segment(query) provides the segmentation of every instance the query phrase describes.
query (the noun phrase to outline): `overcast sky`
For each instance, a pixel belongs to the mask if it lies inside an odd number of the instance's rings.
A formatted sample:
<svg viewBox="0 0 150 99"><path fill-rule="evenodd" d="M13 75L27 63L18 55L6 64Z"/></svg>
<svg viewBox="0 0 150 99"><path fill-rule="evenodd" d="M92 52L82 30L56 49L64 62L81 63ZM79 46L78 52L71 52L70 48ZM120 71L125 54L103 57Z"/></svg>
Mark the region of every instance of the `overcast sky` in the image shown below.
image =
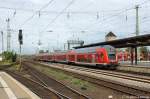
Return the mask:
<svg viewBox="0 0 150 99"><path fill-rule="evenodd" d="M150 28L149 30L150 22L150 0L0 0L0 13L1 11L0 20L0 30L4 32L5 42L5 50L6 48L6 38L7 30L6 32L7 26L6 19L10 17L11 39L11 49L18 52L18 30L23 29L24 38L23 53L26 54L30 54L35 53L38 47L38 39L42 42L41 48L45 50L48 49L50 50L55 49L63 49L64 44L67 40L74 39L79 39L84 40L86 44L97 42L105 41L105 35L110 31L114 32L118 37L118 38L122 38L126 37L135 36L135 5L139 4L140 6L139 10L140 28L140 35L149 34ZM0 51L1 49L1 42L0 44ZM0 36L0 42L1 40L1 34Z"/></svg>

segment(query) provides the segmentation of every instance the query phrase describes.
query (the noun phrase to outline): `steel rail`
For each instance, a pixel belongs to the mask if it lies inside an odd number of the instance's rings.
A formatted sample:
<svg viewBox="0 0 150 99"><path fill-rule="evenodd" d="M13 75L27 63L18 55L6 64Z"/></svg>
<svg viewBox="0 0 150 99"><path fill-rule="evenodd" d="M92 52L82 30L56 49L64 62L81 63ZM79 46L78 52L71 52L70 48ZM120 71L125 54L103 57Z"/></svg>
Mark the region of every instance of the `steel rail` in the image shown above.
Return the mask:
<svg viewBox="0 0 150 99"><path fill-rule="evenodd" d="M33 75L38 79L45 85L48 87L49 87L48 83L47 85L45 81L44 83L44 79L42 80L43 77L39 74L43 74L43 73L36 69L32 66L30 65L32 64L26 63L24 61L23 65L27 67L30 72L32 72ZM82 94L68 86L67 86L55 79L51 77L44 74L46 76L50 79L51 79L63 86L65 87L63 88L66 88L73 92L74 94L78 95L79 99L91 99L91 98L87 96ZM61 92L60 94L62 94ZM67 97L69 97L68 95ZM40 78L40 76L41 76L41 77ZM66 95L65 94L65 96L66 96Z"/></svg>
<svg viewBox="0 0 150 99"><path fill-rule="evenodd" d="M150 84L150 78L147 77L147 78L143 76L141 77L140 75L136 76L138 75L133 75L125 73L121 73L113 71L101 70L92 69L90 68L91 69L87 68L74 66L65 66L65 68L68 68L78 70L84 71L92 73L105 75L110 76L121 78L126 79L137 81L141 82L148 83Z"/></svg>
<svg viewBox="0 0 150 99"><path fill-rule="evenodd" d="M136 96L140 96L146 94L146 96L148 92L150 95L150 92L148 91L143 90L132 86L126 85L119 83L118 83L114 81L107 81L103 79L96 78L91 76L84 75L79 73L74 73L71 71L70 71L63 69L67 67L65 66L61 66L63 65L57 67L63 67L64 68L60 70L62 70L69 73L77 75L79 75L75 77L78 77L80 75L80 77L78 78L85 80L86 80L93 83L106 87L111 88L111 89L119 91L130 95ZM114 87L101 84L99 81L98 83L98 80L103 82L103 83L107 83L109 85L109 83L110 83L115 86L116 86L116 88L114 88ZM39 65L45 66L50 68L50 67L51 64L44 64L40 63L30 62L36 64L41 64ZM121 88L124 88L125 90L118 89L117 90L117 86ZM56 65L57 65L59 64L54 64L52 65L56 67ZM89 79L93 79L94 80L89 80ZM51 68L55 68L53 67L51 67ZM130 90L132 91L129 91Z"/></svg>
<svg viewBox="0 0 150 99"><path fill-rule="evenodd" d="M23 81L24 80L26 84L27 82L28 86L31 85L32 82L32 86L33 88L33 84L35 89L39 91L38 88L39 90L39 86L42 90L44 88L43 92L44 91L46 91L49 95L49 97L53 97L54 98L55 97L55 99L67 99L69 98L65 98L61 96L53 90L46 86L37 81L30 78L24 76L20 74L13 72L9 70L5 70L5 71L19 81L23 84L25 85ZM37 91L35 91L32 89L33 92L40 96L42 95L40 94L38 94ZM35 87L37 84L37 88ZM52 96L53 94L54 96ZM46 97L48 97L47 95ZM44 94L45 96L45 93Z"/></svg>

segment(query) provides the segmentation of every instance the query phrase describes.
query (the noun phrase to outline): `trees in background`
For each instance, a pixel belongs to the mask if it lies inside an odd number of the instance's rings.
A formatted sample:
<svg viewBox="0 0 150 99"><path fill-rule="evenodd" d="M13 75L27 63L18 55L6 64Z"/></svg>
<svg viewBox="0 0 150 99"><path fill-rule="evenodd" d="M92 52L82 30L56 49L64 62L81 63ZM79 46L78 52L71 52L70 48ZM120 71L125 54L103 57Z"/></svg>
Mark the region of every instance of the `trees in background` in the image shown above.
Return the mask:
<svg viewBox="0 0 150 99"><path fill-rule="evenodd" d="M17 54L16 53L12 51L13 52L10 52L6 51L2 53L4 58L4 61L16 62L17 58Z"/></svg>

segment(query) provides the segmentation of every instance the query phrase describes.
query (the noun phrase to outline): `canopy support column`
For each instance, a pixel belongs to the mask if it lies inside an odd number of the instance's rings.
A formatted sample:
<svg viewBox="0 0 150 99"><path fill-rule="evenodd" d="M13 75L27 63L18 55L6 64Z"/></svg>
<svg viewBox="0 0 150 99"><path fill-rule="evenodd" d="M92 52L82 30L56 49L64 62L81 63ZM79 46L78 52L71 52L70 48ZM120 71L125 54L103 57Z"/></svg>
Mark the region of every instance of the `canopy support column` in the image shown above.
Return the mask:
<svg viewBox="0 0 150 99"><path fill-rule="evenodd" d="M131 47L131 65L133 65L133 64L134 58L133 60L134 56L133 55L134 49L135 48Z"/></svg>
<svg viewBox="0 0 150 99"><path fill-rule="evenodd" d="M137 47L135 47L135 65L139 64L138 63L137 52Z"/></svg>

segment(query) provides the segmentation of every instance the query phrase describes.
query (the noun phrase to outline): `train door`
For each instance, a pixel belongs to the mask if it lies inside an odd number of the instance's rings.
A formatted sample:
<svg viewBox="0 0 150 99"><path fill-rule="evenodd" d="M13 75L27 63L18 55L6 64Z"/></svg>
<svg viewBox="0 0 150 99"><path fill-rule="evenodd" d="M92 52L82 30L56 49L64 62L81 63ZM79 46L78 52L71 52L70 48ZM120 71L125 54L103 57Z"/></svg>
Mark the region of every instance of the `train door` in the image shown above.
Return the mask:
<svg viewBox="0 0 150 99"><path fill-rule="evenodd" d="M95 56L96 56L96 62L99 63L104 63L105 57L103 51L98 51L100 52L97 52Z"/></svg>
<svg viewBox="0 0 150 99"><path fill-rule="evenodd" d="M95 63L95 54L92 54L92 63Z"/></svg>
<svg viewBox="0 0 150 99"><path fill-rule="evenodd" d="M95 55L95 59L96 63L99 63L100 61L99 53L96 53Z"/></svg>

